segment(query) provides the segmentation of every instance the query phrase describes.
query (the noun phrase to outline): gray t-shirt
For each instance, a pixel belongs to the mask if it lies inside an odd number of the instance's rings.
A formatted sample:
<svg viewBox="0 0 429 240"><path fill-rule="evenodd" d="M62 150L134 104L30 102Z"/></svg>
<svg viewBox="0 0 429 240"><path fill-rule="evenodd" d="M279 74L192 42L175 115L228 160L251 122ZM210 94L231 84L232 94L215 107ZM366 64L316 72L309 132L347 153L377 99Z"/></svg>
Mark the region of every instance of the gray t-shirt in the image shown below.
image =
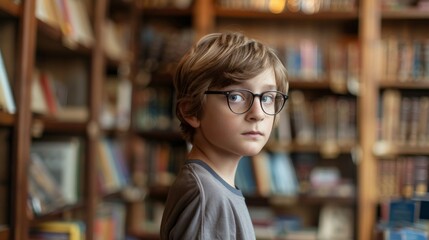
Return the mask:
<svg viewBox="0 0 429 240"><path fill-rule="evenodd" d="M188 160L182 168L169 192L164 212L161 227L161 239L202 239L206 240L221 239L247 240L255 239L255 234L248 210L242 192L226 183L218 174L205 163L199 160Z"/></svg>

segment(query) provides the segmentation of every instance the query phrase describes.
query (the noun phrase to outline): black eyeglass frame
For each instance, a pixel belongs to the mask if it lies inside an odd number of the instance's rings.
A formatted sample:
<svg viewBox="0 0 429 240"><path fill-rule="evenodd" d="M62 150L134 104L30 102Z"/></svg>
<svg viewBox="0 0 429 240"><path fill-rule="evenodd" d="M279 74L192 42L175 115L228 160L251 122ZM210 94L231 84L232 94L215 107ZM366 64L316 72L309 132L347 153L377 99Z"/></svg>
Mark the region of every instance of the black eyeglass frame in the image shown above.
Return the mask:
<svg viewBox="0 0 429 240"><path fill-rule="evenodd" d="M278 94L283 97L284 100L282 106L274 113L267 113L264 108L263 105L262 101L260 101L261 108L265 114L273 116L276 115L281 112L282 109L284 108L285 104L289 97L288 95L276 90L265 91L258 94L252 92L252 91L245 89L235 89L233 90L225 91L221 91L209 90L204 92L204 94L220 94L226 96L226 100L229 108L232 112L239 115L247 113L252 107L254 102L255 97L259 97L261 99L262 96L267 93L274 93ZM239 92L242 91L246 92L251 93L253 97L251 102L247 110L241 113L238 113L232 110L228 98L229 100L229 95L233 92Z"/></svg>

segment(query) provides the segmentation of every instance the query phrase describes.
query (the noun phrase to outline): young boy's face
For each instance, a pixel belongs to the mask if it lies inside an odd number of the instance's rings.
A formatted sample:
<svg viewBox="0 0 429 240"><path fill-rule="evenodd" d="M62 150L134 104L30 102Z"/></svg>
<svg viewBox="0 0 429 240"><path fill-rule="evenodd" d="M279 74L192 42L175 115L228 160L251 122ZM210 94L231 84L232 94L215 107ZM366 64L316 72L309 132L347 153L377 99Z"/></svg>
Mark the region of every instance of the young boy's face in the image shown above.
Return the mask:
<svg viewBox="0 0 429 240"><path fill-rule="evenodd" d="M209 148L225 156L251 156L259 153L268 140L273 126L274 116L265 114L261 107L260 101L260 97L255 97L253 104L248 112L241 114L233 113L229 107L225 95L206 95L206 101L204 105L204 113L202 117L199 121L199 127L197 127L197 133L202 137L205 148ZM220 89L209 89L211 90L232 91L230 90L244 89L249 90L255 94L259 94L266 91L276 90L276 83L273 69L269 68L257 76L241 83L237 85L233 85Z"/></svg>

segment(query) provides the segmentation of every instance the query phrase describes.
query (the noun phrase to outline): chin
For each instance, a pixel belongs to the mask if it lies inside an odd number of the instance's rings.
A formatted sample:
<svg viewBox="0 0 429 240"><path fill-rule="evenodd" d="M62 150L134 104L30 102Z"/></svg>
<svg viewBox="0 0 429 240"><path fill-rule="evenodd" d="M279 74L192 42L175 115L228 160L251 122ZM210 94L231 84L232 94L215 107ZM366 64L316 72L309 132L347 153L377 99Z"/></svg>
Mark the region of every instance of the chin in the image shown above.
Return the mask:
<svg viewBox="0 0 429 240"><path fill-rule="evenodd" d="M262 147L255 147L251 149L247 149L249 150L245 151L247 153L242 155L244 156L254 156L260 153L262 149Z"/></svg>

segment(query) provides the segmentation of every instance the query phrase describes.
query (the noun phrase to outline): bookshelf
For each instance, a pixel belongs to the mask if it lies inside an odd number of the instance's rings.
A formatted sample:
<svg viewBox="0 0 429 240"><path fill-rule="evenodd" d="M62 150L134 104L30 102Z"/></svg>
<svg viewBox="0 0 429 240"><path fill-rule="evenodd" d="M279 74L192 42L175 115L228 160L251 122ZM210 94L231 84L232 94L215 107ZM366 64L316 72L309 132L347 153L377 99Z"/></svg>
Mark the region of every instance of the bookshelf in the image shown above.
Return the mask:
<svg viewBox="0 0 429 240"><path fill-rule="evenodd" d="M142 22L147 23L154 19L159 19L171 27L193 28L196 39L209 32L228 30L238 30L267 42L281 51L285 48L292 47L294 39L297 43L303 39L314 39L323 43L318 47L328 49L330 41L334 45L352 42L358 52L359 57L352 60L350 71L357 76L346 84L333 81L335 75L329 73L335 63L330 63L322 69L329 69L317 77L303 77L298 74L290 77L290 89L302 91L306 97L327 96L345 97L353 101L356 113L355 139L344 144L326 144L326 142L306 143L299 143L294 140L271 142L266 146L269 151L286 151L296 155L301 153L344 158L351 163L344 168L351 173L357 191L354 197L342 199L303 196L298 198L300 203L323 205L325 200L352 206L355 216L354 239L372 239L377 223L377 207L380 202L378 196L378 164L382 159L400 156L428 156L425 146L415 146L380 143L378 136L381 127L379 112L382 94L387 90L396 90L406 95L425 96L428 88L426 78L420 81L401 81L395 76L382 75L379 69L385 69L387 63L379 60L383 58L392 63L391 58L382 55L385 36L396 36L392 39L410 38L414 37L422 41L428 37L423 28L428 24L428 9L419 9L415 6L392 9L382 8L383 4L391 4L397 1L375 1L365 0L345 2L355 6L341 9L327 9L316 12L285 11L280 13L273 13L255 8L250 1L225 1L195 0L190 8L180 9L171 6L141 5L143 17ZM167 139L174 142L174 138L163 132L148 131L140 137L152 139ZM249 202L256 205L270 205L270 199L251 196ZM151 191L157 200L162 201L162 187ZM291 204L296 200L281 199L277 202ZM281 46L282 41L291 41L292 45Z"/></svg>
<svg viewBox="0 0 429 240"><path fill-rule="evenodd" d="M87 231L78 230L89 239L96 239L100 233L95 230L111 219L105 217L106 211L100 212L99 208L107 208L125 212L125 208L109 202L114 194L106 194L99 191L97 162L99 142L107 135L120 142L127 133L127 126L107 129L100 124L101 107L103 100L103 88L107 75L119 68L128 68L135 71L132 54L127 55L125 59L113 54L109 54L110 40L119 36L116 32L106 41L105 23L113 19L129 25L127 41L119 40L127 48L127 52L132 52L134 46L136 15L130 14L130 9L135 9L134 2L115 0L94 1L90 0L74 1L24 1L0 0L0 33L2 37L0 44L3 62L1 68L6 70L8 80L16 107L16 112L11 112L5 107L2 93L0 116L1 153L0 158L1 177L0 184L1 195L0 236L1 240L20 239L30 239L30 229L36 229L42 224L48 225L53 221L80 221L74 225L68 225L76 229L83 223ZM78 139L79 147L72 150L76 153L77 176L70 176L77 195L69 195L69 203L48 212L40 214L32 209L28 201L29 197L34 200L33 190L36 183L30 181L28 169L37 146L48 140L59 145L64 139ZM114 201L125 204L128 200L118 193ZM67 11L58 15L59 19L52 21L51 11ZM53 100L47 100L47 89L53 92ZM49 83L46 88L39 85L39 81ZM131 81L133 74L125 76ZM125 236L125 223L121 233ZM123 19L117 18L121 15L128 17ZM61 3L64 8L55 8ZM40 80L43 76L50 80Z"/></svg>
<svg viewBox="0 0 429 240"><path fill-rule="evenodd" d="M378 100L378 111L376 116L377 132L372 150L373 160L376 165L376 180L380 185L370 190L375 192L376 204L382 208L388 205L396 199L417 199L421 196L427 194L427 161L428 153L425 148L427 144L425 110L428 89L426 83L429 75L423 70L427 68L427 53L426 53L428 34L422 27L427 24L429 20L428 10L422 7L425 2L421 0L415 4L404 4L397 6L390 6L387 2L381 1L378 13L380 17L377 21L377 38L379 46L379 54L380 60L378 64L379 70L374 72L375 89L373 94ZM380 216L374 220L376 224L382 223L387 220L382 210ZM398 171L389 182L385 180L392 176L391 170ZM387 53L387 49L396 50L397 54ZM394 29L399 30L395 35ZM406 54L410 57L405 59ZM392 105L396 102L397 106Z"/></svg>

